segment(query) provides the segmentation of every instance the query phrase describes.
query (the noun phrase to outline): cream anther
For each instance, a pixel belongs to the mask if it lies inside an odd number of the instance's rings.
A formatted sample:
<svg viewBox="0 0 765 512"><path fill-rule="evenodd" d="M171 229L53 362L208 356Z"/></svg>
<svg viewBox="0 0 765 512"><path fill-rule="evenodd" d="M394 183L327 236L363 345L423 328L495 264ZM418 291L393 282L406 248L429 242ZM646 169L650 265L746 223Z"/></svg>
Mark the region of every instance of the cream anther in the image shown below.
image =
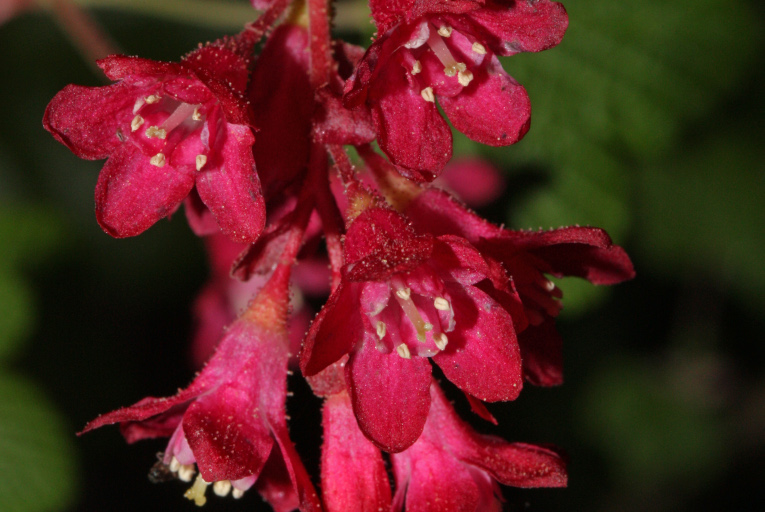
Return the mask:
<svg viewBox="0 0 765 512"><path fill-rule="evenodd" d="M176 457L173 456L170 463L168 467L171 472L176 473L178 472L181 466L180 462L178 461Z"/></svg>
<svg viewBox="0 0 765 512"><path fill-rule="evenodd" d="M207 161L207 156L205 155L199 154L201 155L197 155L195 160L196 170L199 171L206 165Z"/></svg>
<svg viewBox="0 0 765 512"><path fill-rule="evenodd" d="M436 346L439 350L444 350L448 343L448 339L446 334L442 333L438 333L433 335L433 340Z"/></svg>
<svg viewBox="0 0 765 512"><path fill-rule="evenodd" d="M544 288L549 292L552 292L556 287L556 286L553 282L549 280L545 280L544 284Z"/></svg>
<svg viewBox="0 0 765 512"><path fill-rule="evenodd" d="M154 138L165 139L167 135L167 133L165 129L160 128L156 126L151 126L145 131L146 136L150 138Z"/></svg>
<svg viewBox="0 0 765 512"><path fill-rule="evenodd" d="M190 464L191 465L180 465L178 472L178 478L182 481L186 482L190 482L196 472L194 465Z"/></svg>
<svg viewBox="0 0 765 512"><path fill-rule="evenodd" d="M192 119L196 121L198 121L202 120L202 116L200 112L198 107L196 107L193 112L192 115Z"/></svg>
<svg viewBox="0 0 765 512"><path fill-rule="evenodd" d="M434 299L434 306L437 310L444 311L448 311L450 310L450 306L449 302L445 299L441 297L438 297Z"/></svg>
<svg viewBox="0 0 765 512"><path fill-rule="evenodd" d="M224 497L228 495L232 488L232 483L228 480L223 480L217 481L213 484L213 492L218 496Z"/></svg>
<svg viewBox="0 0 765 512"><path fill-rule="evenodd" d="M407 345L403 343L396 348L396 350L398 355L402 358L406 359L410 359L411 358L411 354L409 349Z"/></svg>
<svg viewBox="0 0 765 512"><path fill-rule="evenodd" d="M149 163L150 161L150 164L158 167L162 167L165 165L166 159L164 154L162 153L157 153L157 154L150 158Z"/></svg>
<svg viewBox="0 0 765 512"><path fill-rule="evenodd" d="M396 296L403 300L407 300L410 298L411 294L411 289L407 287L405 288L400 288L396 290Z"/></svg>
<svg viewBox="0 0 765 512"><path fill-rule="evenodd" d="M474 77L472 72L468 71L462 71L458 73L458 82L464 87L466 87L472 81Z"/></svg>
<svg viewBox="0 0 765 512"><path fill-rule="evenodd" d="M384 322L380 321L378 321L375 327L377 336L381 339L383 339L386 333L386 326Z"/></svg>
<svg viewBox="0 0 765 512"><path fill-rule="evenodd" d="M153 104L158 102L160 100L160 96L154 95L150 95L145 98L145 103L149 104Z"/></svg>
<svg viewBox="0 0 765 512"><path fill-rule="evenodd" d="M434 103L435 101L435 96L432 87L427 87L421 90L421 95L424 100L428 102Z"/></svg>
<svg viewBox="0 0 765 512"><path fill-rule="evenodd" d="M136 115L131 122L131 131L134 132L139 129L142 124L143 126L144 120L140 115Z"/></svg>
<svg viewBox="0 0 765 512"><path fill-rule="evenodd" d="M232 497L235 499L239 499L243 496L245 491L237 488L233 488L232 493Z"/></svg>
<svg viewBox="0 0 765 512"><path fill-rule="evenodd" d="M474 42L472 45L472 51L476 53L481 55L485 55L487 53L486 49L482 44L478 42Z"/></svg>
<svg viewBox="0 0 765 512"><path fill-rule="evenodd" d="M445 37L447 38L451 36L453 30L451 27L447 26L441 26L438 30L438 32L437 32L440 36Z"/></svg>
<svg viewBox="0 0 765 512"><path fill-rule="evenodd" d="M184 493L184 497L190 500L193 500L197 506L202 506L207 502L205 494L208 483L204 481L200 474L198 475L193 485Z"/></svg>
<svg viewBox="0 0 765 512"><path fill-rule="evenodd" d="M412 67L411 74L415 75L421 72L422 70L422 65L420 61L416 59Z"/></svg>

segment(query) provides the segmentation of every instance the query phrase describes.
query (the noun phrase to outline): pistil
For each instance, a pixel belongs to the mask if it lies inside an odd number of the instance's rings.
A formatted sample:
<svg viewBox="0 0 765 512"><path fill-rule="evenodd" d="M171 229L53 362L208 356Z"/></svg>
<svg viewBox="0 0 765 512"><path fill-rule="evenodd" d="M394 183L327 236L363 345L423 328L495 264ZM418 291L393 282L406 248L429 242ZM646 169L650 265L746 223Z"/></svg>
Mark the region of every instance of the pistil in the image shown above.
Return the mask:
<svg viewBox="0 0 765 512"><path fill-rule="evenodd" d="M396 299L407 317L415 329L417 340L423 344L426 340L426 332L433 330L433 325L424 321L416 306L411 298L411 289L405 286L402 280L396 279L393 283Z"/></svg>
<svg viewBox="0 0 765 512"><path fill-rule="evenodd" d="M433 52L444 66L444 72L446 76L451 77L458 75L458 80L461 85L467 86L473 78L473 74L467 70L466 64L462 62L457 62L443 40L441 36L449 37L453 30L449 27L442 27L437 31L431 30L427 43Z"/></svg>

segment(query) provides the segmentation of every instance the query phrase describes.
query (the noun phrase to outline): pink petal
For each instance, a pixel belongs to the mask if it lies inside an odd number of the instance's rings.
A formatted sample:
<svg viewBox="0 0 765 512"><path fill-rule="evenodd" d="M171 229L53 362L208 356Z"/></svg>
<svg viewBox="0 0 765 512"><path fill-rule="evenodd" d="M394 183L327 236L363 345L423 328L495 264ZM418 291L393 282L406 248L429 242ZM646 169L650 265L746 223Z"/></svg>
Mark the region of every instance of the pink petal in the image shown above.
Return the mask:
<svg viewBox="0 0 765 512"><path fill-rule="evenodd" d="M485 206L498 199L503 193L506 185L504 175L494 166L482 159L474 158L465 158L460 160L450 162L434 184L438 186L445 186L469 206L476 208Z"/></svg>
<svg viewBox="0 0 765 512"><path fill-rule="evenodd" d="M385 465L380 450L371 443L361 432L354 416L350 398L344 391L328 398L325 402L323 410L324 443L322 448L321 471L321 485L325 507L328 512L376 512L389 509L391 501L391 492Z"/></svg>
<svg viewBox="0 0 765 512"><path fill-rule="evenodd" d="M555 386L563 383L563 371L562 338L555 328L554 319L547 318L540 326L529 325L524 331L519 334L518 340L522 355L524 378L532 384L540 386Z"/></svg>
<svg viewBox="0 0 765 512"><path fill-rule="evenodd" d="M290 512L298 508L300 504L298 496L293 484L291 476L287 468L283 455L279 449L272 449L268 460L257 480L255 486L258 492L265 501L270 504L275 512Z"/></svg>
<svg viewBox="0 0 765 512"><path fill-rule="evenodd" d="M351 110L344 107L340 98L334 95L327 87L317 90L318 105L314 113L313 128L314 141L325 144L360 145L372 142L376 136L370 112L366 107Z"/></svg>
<svg viewBox="0 0 765 512"><path fill-rule="evenodd" d="M300 365L302 373L308 377L316 374L323 369L333 363L352 350L356 343L361 341L364 333L359 306L359 284L351 283L341 285L330 297L320 312L314 320L306 336L300 356Z"/></svg>
<svg viewBox="0 0 765 512"><path fill-rule="evenodd" d="M405 213L411 220L413 225L418 231L431 233L436 236L448 234L460 236L475 244L481 237L489 237L498 234L501 230L481 217L444 191L433 188L428 188L416 197L409 205Z"/></svg>
<svg viewBox="0 0 765 512"><path fill-rule="evenodd" d="M470 20L482 27L489 47L496 54L507 56L520 52L538 52L552 47L560 43L568 25L568 16L562 4L545 0L516 0L510 5L501 1L489 3L486 7L469 13Z"/></svg>
<svg viewBox="0 0 765 512"><path fill-rule="evenodd" d="M486 74L477 70L473 81L458 94L452 97L439 96L439 103L454 127L475 141L492 146L506 146L519 141L529 129L531 111L530 100L524 88L504 72L498 60L493 56L486 69Z"/></svg>
<svg viewBox="0 0 765 512"><path fill-rule="evenodd" d="M299 507L301 512L321 512L322 508L318 496L309 476L289 436L283 417L280 423L271 425L272 430L282 454L283 459L294 489L298 497Z"/></svg>
<svg viewBox="0 0 765 512"><path fill-rule="evenodd" d="M220 229L213 215L201 200L196 189L192 190L184 201L184 211L189 225L193 233L199 236L209 236L219 233Z"/></svg>
<svg viewBox="0 0 765 512"><path fill-rule="evenodd" d="M448 334L448 344L445 350L433 356L433 360L439 365L447 378L464 391L484 401L505 401L514 400L520 392L522 387L521 360L511 317L501 306L485 293L474 287L468 286L464 288L453 285L449 288L455 313L456 329Z"/></svg>
<svg viewBox="0 0 765 512"><path fill-rule="evenodd" d="M522 443L509 443L501 439L490 436L481 436L475 435L478 445L474 450L460 452L460 458L487 471L502 484L517 487L567 487L566 460L560 453L550 448Z"/></svg>
<svg viewBox="0 0 765 512"><path fill-rule="evenodd" d="M120 80L132 76L145 76L161 77L171 75L183 75L187 73L179 63L161 62L134 56L116 55L112 55L104 59L97 61L98 66L102 69L107 77L111 80Z"/></svg>
<svg viewBox="0 0 765 512"><path fill-rule="evenodd" d="M427 101L421 96L420 85L408 83L404 68L395 62L390 62L384 75L379 76L369 94L369 101L380 147L402 174L417 181L432 181L441 171L452 156L452 138L450 128L441 116L434 102Z"/></svg>
<svg viewBox="0 0 765 512"><path fill-rule="evenodd" d="M235 480L259 473L264 465L272 448L273 440L265 421L266 411L259 410L250 396L250 391L235 384L222 386L213 393L202 397L192 403L184 416L183 425L184 432L195 457L202 477L209 482L221 480Z"/></svg>
<svg viewBox="0 0 765 512"><path fill-rule="evenodd" d="M382 449L389 452L399 452L411 446L421 434L426 421L430 402L431 367L427 358L415 357L405 359L398 356L396 352L384 354L377 350L373 340L367 340L351 357L346 367L346 379L348 383L355 414L360 428L369 439Z"/></svg>
<svg viewBox="0 0 765 512"><path fill-rule="evenodd" d="M74 85L68 85L53 98L46 109L43 120L43 125L52 135L80 158L91 159L100 159L108 157L121 143L118 133L121 128L128 127L134 115L132 110L136 100L142 93L142 88L135 85L122 82L113 85L100 87L85 87Z"/></svg>
<svg viewBox="0 0 765 512"><path fill-rule="evenodd" d="M172 213L193 188L194 176L180 169L176 169L167 164L161 167L150 164L150 158L142 153L138 148L127 142L115 150L100 173L95 193L97 220L105 232L117 238L139 235L160 219Z"/></svg>
<svg viewBox="0 0 765 512"><path fill-rule="evenodd" d="M472 0L387 0L370 0L371 13L380 33L386 32L397 23L401 21L410 22L428 13L465 13L480 7L482 3Z"/></svg>
<svg viewBox="0 0 765 512"><path fill-rule="evenodd" d="M253 135L248 127L241 125L226 124L225 142L216 144L216 152L210 155L210 159L196 177L197 190L202 200L214 215L223 232L234 241L252 243L258 238L265 224L265 203L263 198L252 152Z"/></svg>
<svg viewBox="0 0 765 512"><path fill-rule="evenodd" d="M498 425L498 422L485 405L484 403L471 395L467 393L464 393L470 405L472 412L473 412L483 419L495 425Z"/></svg>

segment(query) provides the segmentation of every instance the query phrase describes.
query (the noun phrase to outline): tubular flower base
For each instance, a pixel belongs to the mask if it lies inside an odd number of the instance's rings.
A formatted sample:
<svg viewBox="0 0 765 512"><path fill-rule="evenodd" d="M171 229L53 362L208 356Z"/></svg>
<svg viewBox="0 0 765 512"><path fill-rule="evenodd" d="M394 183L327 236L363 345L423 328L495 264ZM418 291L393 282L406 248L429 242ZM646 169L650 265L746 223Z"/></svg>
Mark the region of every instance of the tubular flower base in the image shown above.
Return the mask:
<svg viewBox="0 0 765 512"><path fill-rule="evenodd" d="M560 43L569 23L563 5L547 0L369 0L377 35L367 50L330 37L333 0L251 0L258 17L239 34L202 45L174 64L114 54L97 62L113 85L100 87L66 86L47 106L42 125L81 159L107 159L96 184L96 219L105 232L116 238L138 235L183 205L192 233L205 237L212 272L194 304L193 360L202 369L189 385L170 398L150 397L94 419L83 432L118 423L128 443L166 436L168 445L150 472L150 480L179 479L192 484L184 496L203 506L210 492L239 498L253 486L276 511L379 512L500 511L500 486L563 487L567 480L565 458L556 450L478 434L459 418L432 377L433 365L464 394L474 413L497 426L485 403L515 401L525 382L548 387L562 382L562 340L555 327L563 295L549 277L578 276L596 284L615 284L635 276L630 258L602 229L578 226L538 232L508 230L491 224L432 183L452 157L452 126L480 144L503 147L519 141L530 127L531 102L524 88L503 70L498 57L548 49ZM286 411L288 366L298 346L301 375L324 402L322 411L321 494L317 492L289 436ZM475 207L500 197L504 180L488 163L473 159L452 163L439 181ZM312 302L329 297L311 323Z"/></svg>

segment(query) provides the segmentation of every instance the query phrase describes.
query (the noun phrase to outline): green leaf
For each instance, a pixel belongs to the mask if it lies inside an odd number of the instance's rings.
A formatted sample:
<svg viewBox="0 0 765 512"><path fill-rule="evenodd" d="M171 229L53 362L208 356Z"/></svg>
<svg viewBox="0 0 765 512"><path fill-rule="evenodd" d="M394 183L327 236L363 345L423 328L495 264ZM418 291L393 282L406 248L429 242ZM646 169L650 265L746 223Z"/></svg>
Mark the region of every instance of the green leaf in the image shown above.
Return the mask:
<svg viewBox="0 0 765 512"><path fill-rule="evenodd" d="M43 512L66 509L72 502L76 485L75 477L76 473L72 443L73 436L64 427L53 406L35 386L24 380L0 373L0 510L7 512Z"/></svg>
<svg viewBox="0 0 765 512"><path fill-rule="evenodd" d="M34 306L31 291L27 285L9 272L1 271L0 276L0 318L0 361L17 351L31 329L34 315Z"/></svg>
<svg viewBox="0 0 765 512"><path fill-rule="evenodd" d="M531 196L513 205L510 225L520 227L557 226L574 223L596 225L607 229L617 242L623 240L632 220L629 204L630 175L635 163L659 156L674 146L685 123L709 113L724 94L737 84L755 55L759 41L758 23L747 2L732 0L678 0L672 3L659 0L626 3L607 0L582 0L566 3L571 27L559 47L537 54L521 54L504 60L505 69L529 89L533 107L531 132L511 151L502 152L522 165L530 163L549 169L549 184Z"/></svg>

